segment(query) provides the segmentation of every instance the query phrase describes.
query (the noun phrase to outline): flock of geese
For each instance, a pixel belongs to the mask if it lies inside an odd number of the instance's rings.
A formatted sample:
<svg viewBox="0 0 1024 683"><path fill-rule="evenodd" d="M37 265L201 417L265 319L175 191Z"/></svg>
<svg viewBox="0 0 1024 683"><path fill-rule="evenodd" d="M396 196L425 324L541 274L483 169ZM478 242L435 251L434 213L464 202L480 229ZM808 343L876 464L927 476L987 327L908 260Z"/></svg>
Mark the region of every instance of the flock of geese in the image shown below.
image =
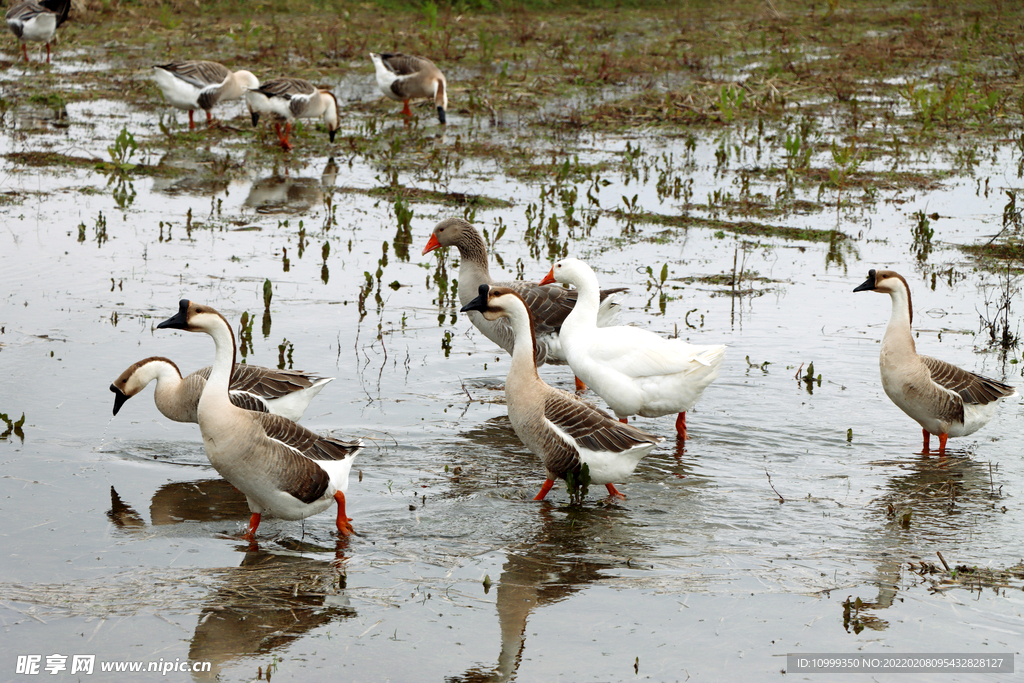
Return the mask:
<svg viewBox="0 0 1024 683"><path fill-rule="evenodd" d="M610 496L624 497L614 485L631 475L640 460L666 439L627 423L629 415L656 417L674 414L678 440L687 439L685 415L720 373L726 347L692 345L679 339L667 339L639 327L615 325L623 289L601 290L595 272L576 257L559 260L539 283L518 280L495 283L489 274L486 244L474 225L460 218L447 218L436 225L422 254L446 247L459 249L461 310L482 333L512 355L505 386L508 417L518 438L541 459L547 477L534 500L543 500L556 480L570 477L605 486ZM176 364L164 357L149 357L130 366L111 385L116 416L126 401L154 381L157 409L171 420L198 423L208 458L215 469L245 495L252 515L245 537L253 541L263 514L296 521L337 505L336 530L343 537L353 533L345 498L353 462L364 443L322 436L297 424L312 399L334 378L236 363L236 342L230 323L212 307L185 299L176 314L156 327L203 333L212 337L215 349L213 364L183 378ZM868 279L854 290L890 294L893 312L881 344L880 364L882 387L893 402L923 427L925 456L931 433L940 437L939 455L944 458L947 437L973 434L992 418L1000 400L1017 395L1015 388L917 353L911 331L913 309L906 279L891 270L870 270ZM577 393L554 388L541 379L536 368L544 363L568 365L576 377ZM606 402L614 416L583 400L579 394L588 387Z"/></svg>
<svg viewBox="0 0 1024 683"><path fill-rule="evenodd" d="M287 151L294 148L289 137L292 126L297 119L323 119L332 143L340 126L339 106L335 94L304 79L285 77L262 82L248 70L232 71L218 62L191 60L154 66L154 79L170 106L189 112L189 129L195 129L194 111L205 111L208 124L213 123L212 110L217 104L244 98L255 128L263 115L272 121L281 147ZM413 116L409 104L412 99L433 98L440 123L446 124L447 88L445 76L430 59L396 53L370 53L379 88L386 97L405 103L401 113L408 119ZM44 42L50 64L50 44L58 28L68 17L72 0L23 0L13 4L6 13L7 25L20 42L25 61L29 62L26 42Z"/></svg>
<svg viewBox="0 0 1024 683"><path fill-rule="evenodd" d="M632 474L638 462L665 439L627 424L628 416L657 417L674 414L678 439L687 439L685 414L719 375L725 352L723 345L699 346L616 323L623 288L601 290L595 272L584 262L571 257L556 262L541 283L491 280L485 241L472 224L456 217L438 222L422 253L453 246L460 252L459 291L461 308L476 328L512 356L505 387L508 416L519 439L542 460L547 476L535 500L543 500L557 479L573 474L606 487L610 496L623 496L614 485ZM211 465L246 496L252 514L246 536L252 541L264 513L289 520L304 519L337 503L336 527L342 537L353 533L344 500L352 464L364 443L322 436L297 424L312 399L333 379L302 372L270 369L236 363L236 343L230 324L216 309L183 299L176 314L156 327L206 333L214 339L214 364L183 378L177 365L165 357L149 357L130 366L112 384L115 416L127 400L155 381L155 402L161 413L174 421L198 423ZM891 400L923 428L923 453L928 455L931 435L939 436L939 457L944 456L947 438L972 434L991 420L1000 401L1018 394L1012 387L917 353L911 330L913 311L907 280L893 271L873 269L855 292L873 291L890 295L893 309L880 349L881 385ZM299 78L280 78L261 83L252 73L208 61L186 61L155 66L155 79L169 105L188 111L190 128L194 128L194 110L203 110L212 123L212 108L220 103L244 97L254 126L264 114L272 120L282 148L293 149L288 135L296 118L324 118L332 142L341 122L335 95ZM404 103L403 115L412 116L409 101L416 98L434 98L440 123L446 123L447 89L444 74L428 59L400 54L370 54L379 87L386 96ZM27 41L45 42L50 62L50 42L70 11L70 0L24 0L12 4L5 17L28 62ZM576 378L577 394L551 387L540 378L536 368L546 363L569 366ZM577 396L588 387L606 402L615 418Z"/></svg>

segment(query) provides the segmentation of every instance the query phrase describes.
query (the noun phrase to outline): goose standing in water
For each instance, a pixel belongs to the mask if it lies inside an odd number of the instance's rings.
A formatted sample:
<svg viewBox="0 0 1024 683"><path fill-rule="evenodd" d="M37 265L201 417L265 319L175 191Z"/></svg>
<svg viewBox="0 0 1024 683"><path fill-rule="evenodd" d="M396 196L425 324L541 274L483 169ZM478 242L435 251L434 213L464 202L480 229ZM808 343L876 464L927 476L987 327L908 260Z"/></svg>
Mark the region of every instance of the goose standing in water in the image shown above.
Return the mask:
<svg viewBox="0 0 1024 683"><path fill-rule="evenodd" d="M565 356L574 373L605 401L623 423L630 414L653 418L677 412L676 428L679 439L687 439L685 412L693 407L709 384L719 376L726 346L697 346L678 339L666 339L649 331L629 326L598 327L597 322L599 284L596 275L586 263L574 258L567 258L555 263L541 284L557 281L574 285L579 292L577 304L562 325L559 336Z"/></svg>
<svg viewBox="0 0 1024 683"><path fill-rule="evenodd" d="M233 405L229 397L229 382L235 363L235 341L231 327L221 314L207 306L182 299L177 314L158 325L158 329L178 329L209 334L215 342L215 360L198 404L198 421L208 457L214 468L245 495L252 515L246 537L253 541L263 513L289 520L299 520L323 511L336 501L338 506L336 526L340 535L347 536L353 531L345 509L345 492L354 458L362 449L362 440L348 442L322 436L280 416L249 411Z"/></svg>
<svg viewBox="0 0 1024 683"><path fill-rule="evenodd" d="M375 68L377 82L382 93L391 99L404 102L404 107L401 113L409 119L413 115L409 105L410 100L416 98L434 98L440 124L446 124L447 96L446 80L444 75L433 62L427 59L398 53L370 53L370 56Z"/></svg>
<svg viewBox="0 0 1024 683"><path fill-rule="evenodd" d="M250 71L242 70L234 72L219 63L208 61L183 61L154 66L154 79L161 90L166 101L175 108L189 111L189 130L195 129L193 114L197 108L205 111L208 125L212 122L211 110L218 103L242 98L249 89L259 88L259 81Z"/></svg>
<svg viewBox="0 0 1024 683"><path fill-rule="evenodd" d="M882 386L889 398L902 410L921 425L923 434L923 454L928 455L931 433L939 437L939 456L944 457L948 437L967 436L977 431L991 420L1000 401L1018 394L1013 387L964 370L941 360L917 354L911 330L913 311L910 291L906 280L895 271L870 269L867 280L852 291L872 291L890 295L892 302L891 317L882 340L879 360Z"/></svg>
<svg viewBox="0 0 1024 683"><path fill-rule="evenodd" d="M579 473L584 464L588 466L591 483L606 485L609 495L623 497L613 484L632 474L639 460L665 439L623 424L568 392L548 386L538 375L533 348L536 344L533 317L521 295L512 288L480 284L476 298L463 307L461 311L478 311L486 319L508 318L518 342L514 348L505 387L508 415L516 434L529 449L540 457L546 469L547 477L535 500L542 500L552 487L556 478L564 479L569 471Z"/></svg>
<svg viewBox="0 0 1024 683"><path fill-rule="evenodd" d="M318 88L308 81L294 78L282 78L269 81L256 88L248 90L245 95L254 127L263 113L273 117L275 130L282 147L286 152L294 148L289 139L292 123L298 118L323 118L327 126L330 142L334 142L336 133L340 126L340 117L337 99L331 91ZM281 125L282 120L285 125L282 134Z"/></svg>
<svg viewBox="0 0 1024 683"><path fill-rule="evenodd" d="M275 369L245 364L235 364L230 381L230 396L232 404L247 410L273 413L297 422L314 397L334 378L317 376L307 372ZM164 357L150 357L131 365L109 387L115 395L113 413L115 417L125 402L140 392L152 381L156 381L154 397L157 408L167 418L177 422L198 423L197 413L199 401L212 367L205 367L183 378L176 364Z"/></svg>
<svg viewBox="0 0 1024 683"><path fill-rule="evenodd" d="M481 284L512 288L523 298L531 312L535 325L536 362L538 366L548 363L555 365L566 365L566 358L559 337L559 330L576 303L578 292L558 286L540 285L523 280L494 282L489 272L487 248L483 238L471 223L460 218L444 219L436 225L430 238L423 250L424 255L438 248L454 246L460 251L460 265L458 281L460 303L464 306L472 301ZM488 319L476 311L469 311L471 323L486 336L510 354L513 350L516 337L507 318ZM597 326L606 326L614 323L619 315L621 294L628 288L601 290ZM585 389L577 378L577 390Z"/></svg>
<svg viewBox="0 0 1024 683"><path fill-rule="evenodd" d="M47 53L47 63L50 64L51 54L50 45L59 26L67 19L71 6L71 0L27 0L20 2L14 2L7 11L5 17L9 29L20 40L25 62L29 63L26 41L45 42Z"/></svg>

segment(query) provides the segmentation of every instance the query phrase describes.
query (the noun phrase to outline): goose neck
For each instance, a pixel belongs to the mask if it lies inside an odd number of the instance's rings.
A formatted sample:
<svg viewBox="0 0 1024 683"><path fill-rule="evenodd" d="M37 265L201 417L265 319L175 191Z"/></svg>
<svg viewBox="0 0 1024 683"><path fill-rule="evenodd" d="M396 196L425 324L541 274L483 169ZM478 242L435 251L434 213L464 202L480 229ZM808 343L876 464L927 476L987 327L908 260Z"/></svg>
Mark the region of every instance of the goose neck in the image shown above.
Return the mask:
<svg viewBox="0 0 1024 683"><path fill-rule="evenodd" d="M487 248L481 235L473 230L467 230L456 245L459 251L461 261L460 266L460 288L469 286L475 297L476 288L481 284L488 284L492 281L489 272Z"/></svg>
<svg viewBox="0 0 1024 683"><path fill-rule="evenodd" d="M234 370L235 358L235 341L232 329L224 318L220 317L219 322L211 326L206 332L213 338L215 345L215 357L207 384L207 387L227 398L231 376Z"/></svg>
<svg viewBox="0 0 1024 683"><path fill-rule="evenodd" d="M523 380L531 378L539 378L536 365L536 340L532 315L524 303L519 305L509 311L509 321L514 332L515 338L508 379L508 383L513 383L517 380Z"/></svg>
<svg viewBox="0 0 1024 683"><path fill-rule="evenodd" d="M913 313L909 291L905 285L890 292L892 303L891 316L883 340L883 346L890 350L897 349L903 349L916 354L916 350L911 327Z"/></svg>

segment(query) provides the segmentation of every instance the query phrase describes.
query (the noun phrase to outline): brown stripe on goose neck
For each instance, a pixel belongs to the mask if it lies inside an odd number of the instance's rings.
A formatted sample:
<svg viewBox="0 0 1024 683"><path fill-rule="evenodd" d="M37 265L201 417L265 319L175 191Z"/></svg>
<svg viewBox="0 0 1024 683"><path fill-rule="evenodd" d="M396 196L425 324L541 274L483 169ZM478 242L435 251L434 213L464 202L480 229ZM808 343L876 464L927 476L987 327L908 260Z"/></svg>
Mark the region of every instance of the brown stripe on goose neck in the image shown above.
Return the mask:
<svg viewBox="0 0 1024 683"><path fill-rule="evenodd" d="M181 378L181 372L177 365L167 357L153 356L139 361L128 368L123 374L126 378L145 365L151 362L163 362L171 365Z"/></svg>
<svg viewBox="0 0 1024 683"><path fill-rule="evenodd" d="M897 277L902 283L906 292L909 317L909 321L912 326L913 318L913 310L911 293L910 288L905 278L901 275L893 271L885 271L885 277Z"/></svg>

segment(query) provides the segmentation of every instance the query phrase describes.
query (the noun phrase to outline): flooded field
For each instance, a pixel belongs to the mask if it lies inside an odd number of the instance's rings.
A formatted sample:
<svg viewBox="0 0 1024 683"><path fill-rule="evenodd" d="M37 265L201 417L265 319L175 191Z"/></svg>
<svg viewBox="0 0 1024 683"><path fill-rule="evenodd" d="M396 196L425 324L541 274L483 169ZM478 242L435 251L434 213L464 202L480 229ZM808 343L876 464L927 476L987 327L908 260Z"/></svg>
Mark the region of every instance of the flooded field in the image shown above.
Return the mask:
<svg viewBox="0 0 1024 683"><path fill-rule="evenodd" d="M912 287L917 350L1021 388L1021 189L1024 164L1019 66L977 48L1018 18L981 22L986 14L896 11L871 30L912 41L966 40L960 72L948 61L868 79L862 71L815 87L816 42L776 49L779 18L758 4L749 20L767 35L685 64L638 57L661 21L692 49L691 24L631 13L590 48L584 39L616 16L597 13L559 57L548 27L569 19L512 13L519 48L470 14L449 48L441 28L463 17L412 15L408 46L391 33L369 48L431 53L450 81L448 125L439 126L431 102L415 107L412 125L377 91L357 23L320 32L308 52L290 47L296 74L331 86L343 108L342 127L332 145L322 124L304 123L289 154L235 102L217 108L221 126L187 131L187 115L163 106L148 67L172 58L216 58L237 67L273 34L277 19L221 37L192 37L194 18L153 12L138 44L119 23L108 43L92 43L101 15L68 23L50 66L20 63L13 36L0 46L0 512L1 680L128 680L99 663L210 663L208 672L137 673L131 680L539 681L821 679L823 674L787 674L787 653L1017 653L1024 639L1023 399L1012 397L981 432L951 441L947 458L921 456L921 429L882 393L877 357L891 306L888 298L853 291L872 267L896 269ZM591 263L605 287L628 287L622 321L695 343L729 345L722 373L688 417L691 440L677 443L671 417L635 420L640 428L667 438L620 487L626 500L610 500L595 486L583 505L571 505L563 484L535 503L545 471L511 431L502 391L510 359L457 312L458 253L421 254L435 223L451 215L469 218L486 236L494 278L540 280L555 259L571 254ZM250 515L243 496L209 466L197 425L170 422L155 409L151 386L112 417L111 381L137 359L166 355L188 373L213 362L207 337L156 329L183 297L212 305L233 324L244 362L335 376L306 412L303 425L322 433L365 440L346 498L357 536L339 542L331 510L297 523L265 518L254 546L240 538ZM554 76L543 58L589 56L595 64ZM820 10L799 16L827 38L840 31ZM539 373L551 385L572 389L569 368L544 366ZM95 673L71 675L71 655L96 654ZM15 671L23 655L42 656L36 677ZM942 680L1010 680L1013 675L957 673ZM67 655L67 671L46 672L47 656ZM765 74L774 58L805 66ZM283 67L265 61L255 72L274 78ZM934 674L904 673L899 681L934 680ZM859 674L826 675L828 680L870 680ZM739 20L707 18L712 31Z"/></svg>

